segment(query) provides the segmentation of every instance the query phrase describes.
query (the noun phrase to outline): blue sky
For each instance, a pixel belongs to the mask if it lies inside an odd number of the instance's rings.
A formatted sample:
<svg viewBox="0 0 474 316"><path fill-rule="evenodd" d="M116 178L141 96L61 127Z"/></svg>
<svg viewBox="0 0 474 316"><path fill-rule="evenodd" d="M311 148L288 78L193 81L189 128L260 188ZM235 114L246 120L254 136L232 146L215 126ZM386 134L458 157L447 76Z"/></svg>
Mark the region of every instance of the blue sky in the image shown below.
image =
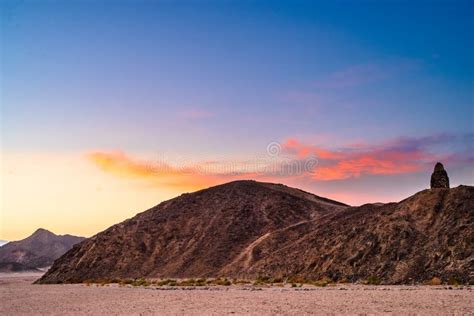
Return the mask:
<svg viewBox="0 0 474 316"><path fill-rule="evenodd" d="M124 152L126 156L154 160L158 152L200 161L233 159L240 160L264 153L269 142L275 141L284 145L289 140L297 140L300 146L347 153L337 163L320 158L321 166L352 162L361 158L362 153L383 158L386 150L400 139L410 139L410 145L429 136L444 140L409 148L416 154L395 162L393 168L406 167L407 172L395 173L387 169L344 173L343 178L329 180L311 177L277 180L333 197L347 196L347 202L359 203L363 199L395 199L428 184L430 159L444 158L455 176L454 183L472 183L473 132L474 6L471 1L17 1L6 0L1 2L2 156L20 153L82 156L92 152ZM402 191L392 184L397 182L409 184ZM348 197L348 192L360 193L361 198ZM417 151L424 151L422 164Z"/></svg>

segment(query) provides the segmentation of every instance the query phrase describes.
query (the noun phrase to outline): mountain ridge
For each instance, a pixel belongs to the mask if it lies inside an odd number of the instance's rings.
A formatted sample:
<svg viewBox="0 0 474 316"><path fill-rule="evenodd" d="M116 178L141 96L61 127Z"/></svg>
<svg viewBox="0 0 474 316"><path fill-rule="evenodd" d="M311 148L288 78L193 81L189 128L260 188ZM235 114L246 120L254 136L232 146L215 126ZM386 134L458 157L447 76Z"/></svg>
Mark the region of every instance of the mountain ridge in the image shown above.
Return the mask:
<svg viewBox="0 0 474 316"><path fill-rule="evenodd" d="M402 283L421 282L429 277L440 276L453 277L467 283L473 268L472 236L473 232L474 188L466 186L450 189L432 189L421 191L402 201L384 204L370 204L354 207L282 185L252 181L236 181L183 195L164 202L127 220L115 225L75 246L57 261L37 283L81 282L87 279L128 278L150 278L223 277L256 278L260 276L347 279L355 282L375 275L387 283ZM434 233L426 224L427 218L440 230ZM424 274L417 270L420 265L426 266Z"/></svg>

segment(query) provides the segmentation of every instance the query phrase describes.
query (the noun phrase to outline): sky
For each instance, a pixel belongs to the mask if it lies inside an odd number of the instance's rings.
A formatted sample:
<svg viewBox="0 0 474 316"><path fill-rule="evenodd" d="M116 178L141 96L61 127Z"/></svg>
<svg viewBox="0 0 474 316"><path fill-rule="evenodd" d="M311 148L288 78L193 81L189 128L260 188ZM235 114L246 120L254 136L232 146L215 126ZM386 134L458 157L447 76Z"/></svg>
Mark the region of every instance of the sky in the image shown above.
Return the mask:
<svg viewBox="0 0 474 316"><path fill-rule="evenodd" d="M436 160L444 163L453 186L474 183L474 1L464 1L165 1L81 1L5 0L0 2L1 186L0 239L13 240L24 238L40 227L59 233L90 236L174 196L238 179L251 179L281 183L353 205L375 202L398 201L429 186L429 179Z"/></svg>

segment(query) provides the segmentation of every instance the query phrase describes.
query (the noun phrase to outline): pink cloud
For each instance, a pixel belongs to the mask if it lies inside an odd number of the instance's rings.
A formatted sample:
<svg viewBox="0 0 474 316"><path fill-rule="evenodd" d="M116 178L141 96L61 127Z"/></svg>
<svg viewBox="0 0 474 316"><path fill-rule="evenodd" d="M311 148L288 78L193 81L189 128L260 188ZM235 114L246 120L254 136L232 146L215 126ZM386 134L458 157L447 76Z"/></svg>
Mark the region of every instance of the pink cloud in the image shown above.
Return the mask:
<svg viewBox="0 0 474 316"><path fill-rule="evenodd" d="M349 146L335 150L302 143L295 139L288 139L283 143L282 148L286 153L300 159L313 155L319 159L319 164L314 173L310 175L314 180L340 180L359 177L365 175L390 175L420 172L432 167L433 163L439 160L460 164L459 155L452 153L436 153L431 147L451 142L455 137L451 135L441 134L427 137L415 138L400 138L389 140L379 144L369 145L361 142L354 146ZM471 158L468 154L465 162L469 162Z"/></svg>
<svg viewBox="0 0 474 316"><path fill-rule="evenodd" d="M257 173L249 164L249 168L245 168L245 162L239 161L209 161L184 163L179 163L179 161L167 161L159 160L155 161L139 159L130 156L121 151L108 151L99 150L86 153L86 158L94 165L104 172L123 179L138 179L157 187L164 187L178 189L182 191L195 190L239 179L248 179L265 178L265 174Z"/></svg>
<svg viewBox="0 0 474 316"><path fill-rule="evenodd" d="M292 138L287 140L283 143L282 148L284 150L288 153L295 155L299 158L305 158L311 155L314 155L320 158L327 159L336 159L341 157L341 154L336 152L323 149L321 147L302 144L302 143L295 139Z"/></svg>

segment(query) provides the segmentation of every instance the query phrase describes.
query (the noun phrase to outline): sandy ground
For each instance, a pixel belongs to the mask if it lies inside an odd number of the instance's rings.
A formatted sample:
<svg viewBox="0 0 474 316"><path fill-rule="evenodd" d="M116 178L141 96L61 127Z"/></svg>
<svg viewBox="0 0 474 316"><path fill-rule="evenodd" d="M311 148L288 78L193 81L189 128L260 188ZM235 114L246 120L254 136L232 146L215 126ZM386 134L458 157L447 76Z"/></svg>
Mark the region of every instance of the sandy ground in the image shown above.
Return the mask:
<svg viewBox="0 0 474 316"><path fill-rule="evenodd" d="M323 288L314 287L292 288L260 288L248 286L215 287L203 288L145 288L121 287L117 285L101 286L71 285L34 285L30 284L41 274L0 274L0 315L81 314L99 315L110 314L144 315L153 314L182 315L204 315L241 314L268 315L283 314L401 314L474 314L474 293L471 287L451 288L440 286L371 286L341 285Z"/></svg>

